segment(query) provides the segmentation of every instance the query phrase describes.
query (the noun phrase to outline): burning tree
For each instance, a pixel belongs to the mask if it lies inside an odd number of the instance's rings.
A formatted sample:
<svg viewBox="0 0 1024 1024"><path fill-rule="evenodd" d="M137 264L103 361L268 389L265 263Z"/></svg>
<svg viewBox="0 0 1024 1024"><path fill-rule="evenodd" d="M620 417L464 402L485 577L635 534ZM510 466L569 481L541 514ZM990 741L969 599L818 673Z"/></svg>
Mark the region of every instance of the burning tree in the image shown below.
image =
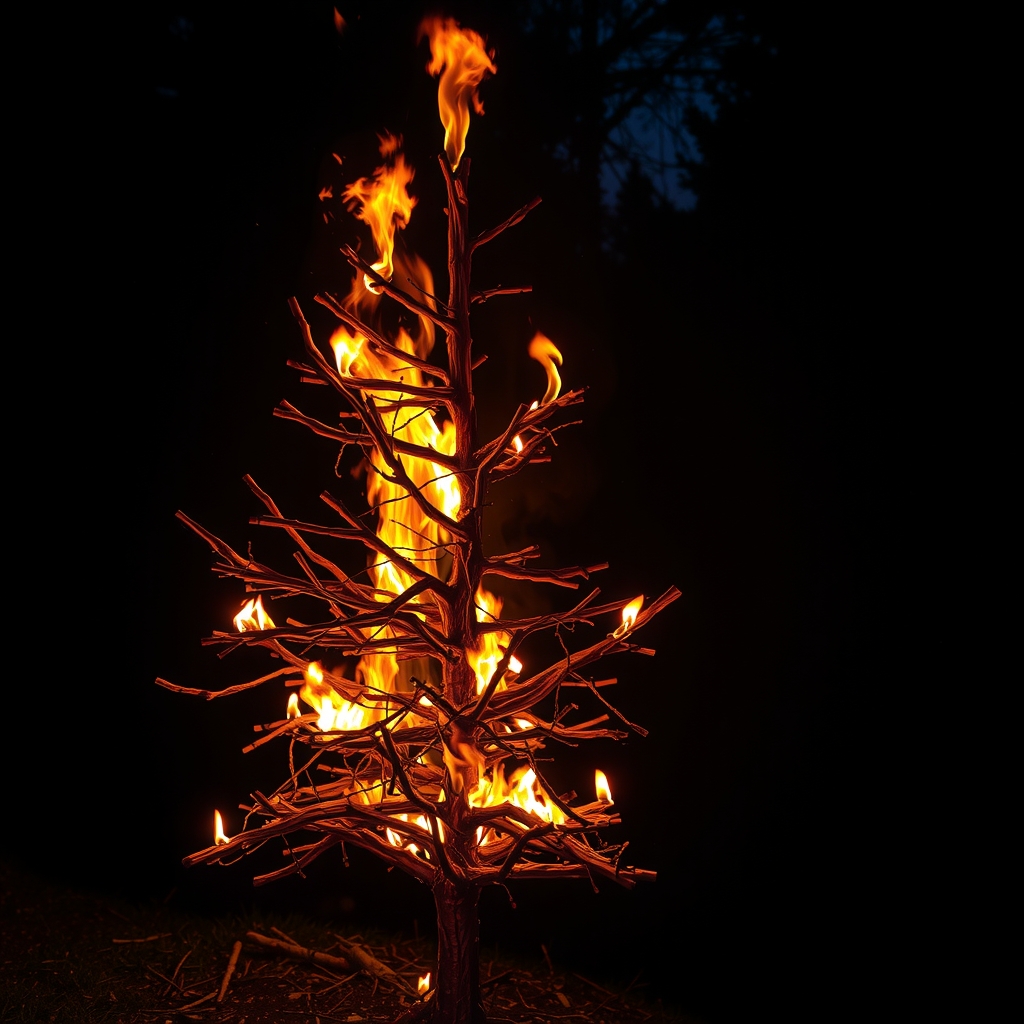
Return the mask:
<svg viewBox="0 0 1024 1024"><path fill-rule="evenodd" d="M291 518L248 476L245 481L267 511L249 522L285 532L295 545L298 570L281 571L241 554L180 511L177 516L209 544L217 557L214 572L244 581L251 596L234 619L235 629L205 639L230 651L244 645L264 647L283 666L247 683L215 692L158 683L176 691L218 697L278 680L293 688L284 719L263 727L254 747L281 737L290 739L289 776L275 792L253 794L243 831L228 838L217 815L214 845L185 858L186 865L227 861L275 839L285 840L288 865L254 879L259 885L301 870L332 847L347 843L367 849L432 888L437 912L438 943L436 981L417 1013L443 1023L483 1021L478 978L478 900L483 887L523 879L609 879L629 888L655 874L620 862L625 846L602 842L600 831L618 820L604 775L596 772L596 799L573 807L574 794L559 797L543 777L535 756L549 740L570 744L643 732L608 704L589 668L606 655L628 651L652 654L632 642L634 632L679 595L674 587L645 607L642 599L599 603L596 588L567 610L517 619L502 618L502 602L484 587L487 576L576 588L604 565L535 568L538 546L493 555L484 552L483 519L489 487L548 457L545 452L583 391L560 392L561 354L538 332L528 351L546 369L547 389L541 399L519 406L499 437L478 440L472 374L483 358L474 355L469 313L474 302L529 288L473 290L470 273L473 253L522 220L540 200L534 199L496 227L471 236L468 197L469 161L463 159L471 103L482 114L477 87L496 68L482 38L450 21L425 21L446 141L439 162L448 197L448 300L439 302L427 264L394 243L416 204L406 188L414 177L395 136L382 137L377 172L348 186L343 198L370 229L378 257L371 265L349 246L341 250L356 274L347 295L317 294L315 299L339 320L327 357L294 297L289 304L304 341L305 359L288 362L305 380L331 388L347 405L338 426L322 422L285 401L274 412L339 445L363 450L370 512L358 512L328 492L320 497L336 518L327 524ZM262 596L315 598L324 609L319 621L274 624ZM554 630L565 654L546 668L526 668L517 656L529 637ZM355 576L343 570L321 545L353 541L369 550L368 566ZM582 649L569 652L564 633L618 615L613 629ZM577 721L578 705L561 698L566 687L592 694L600 713ZM429 361L436 330L445 337L447 366ZM383 314L394 303L405 325L388 333Z"/></svg>

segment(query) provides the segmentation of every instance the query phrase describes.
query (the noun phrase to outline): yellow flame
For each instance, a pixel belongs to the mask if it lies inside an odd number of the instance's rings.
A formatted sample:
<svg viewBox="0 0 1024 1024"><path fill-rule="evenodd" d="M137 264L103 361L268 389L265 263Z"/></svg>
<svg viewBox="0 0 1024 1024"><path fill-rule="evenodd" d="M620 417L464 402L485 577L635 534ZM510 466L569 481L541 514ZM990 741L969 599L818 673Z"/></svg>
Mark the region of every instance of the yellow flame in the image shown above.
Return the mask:
<svg viewBox="0 0 1024 1024"><path fill-rule="evenodd" d="M413 842L408 841L395 830L385 827L385 835L390 845L399 849L403 849L413 855L422 854L424 859L431 860L429 852ZM426 834L431 836L431 828L426 816L421 814L412 822ZM445 834L442 822L437 820L438 835L442 843L445 841ZM407 813L393 815L394 820L410 823L410 818Z"/></svg>
<svg viewBox="0 0 1024 1024"><path fill-rule="evenodd" d="M219 810L215 809L214 820L214 845L223 845L229 843L229 837L225 834L223 826L223 820Z"/></svg>
<svg viewBox="0 0 1024 1024"><path fill-rule="evenodd" d="M309 662L304 671L306 681L300 692L301 699L318 714L317 727L322 732L360 729L380 717L380 713L375 709L352 703L339 695L325 678L321 666L316 662Z"/></svg>
<svg viewBox="0 0 1024 1024"><path fill-rule="evenodd" d="M356 203L355 215L370 227L379 258L371 266L385 280L391 281L394 270L393 260L395 232L408 224L416 199L408 194L407 187L414 177L414 170L406 163L400 150L401 138L387 134L380 137L380 153L388 162L376 168L372 178L362 178L346 187L342 194L343 199ZM363 280L367 289L375 293L380 290L367 275Z"/></svg>
<svg viewBox="0 0 1024 1024"><path fill-rule="evenodd" d="M254 599L250 599L244 603L241 610L233 619L237 632L270 629L274 628L274 623L270 617L263 609L261 595Z"/></svg>
<svg viewBox="0 0 1024 1024"><path fill-rule="evenodd" d="M560 352L550 339L538 331L528 347L528 355L543 365L547 378L547 388L540 404L546 404L557 398L561 387L561 380L556 365L562 366L562 357Z"/></svg>
<svg viewBox="0 0 1024 1024"><path fill-rule="evenodd" d="M478 695L485 690L505 652L509 639L509 634L503 631L483 633L480 638L481 645L477 650L467 651L467 659L476 674L476 686ZM476 596L476 621L495 621L501 613L502 599L480 587ZM507 673L516 674L522 671L522 663L513 655L510 659ZM508 688L503 676L495 689L500 693Z"/></svg>
<svg viewBox="0 0 1024 1024"><path fill-rule="evenodd" d="M470 121L469 106L471 101L477 114L483 115L484 109L478 93L478 87L488 73L494 74L497 70L483 38L473 30L461 28L456 20L450 18L428 17L421 23L419 37L429 36L431 57L426 70L433 76L440 75L438 101L440 117L445 130L444 149L453 170L457 168L463 155Z"/></svg>
<svg viewBox="0 0 1024 1024"><path fill-rule="evenodd" d="M366 340L361 334L350 335L345 327L339 327L331 337L330 343L335 355L336 364L339 372L342 376L349 376L352 363L359 357L362 347Z"/></svg>
<svg viewBox="0 0 1024 1024"><path fill-rule="evenodd" d="M300 710L298 704L298 696L296 693L292 693L289 698L287 706L286 717L289 719L294 719L300 717Z"/></svg>
<svg viewBox="0 0 1024 1024"><path fill-rule="evenodd" d="M420 996L424 995L429 991L431 975L430 972L418 978L417 987L417 991Z"/></svg>
<svg viewBox="0 0 1024 1024"><path fill-rule="evenodd" d="M623 636L632 628L643 605L644 599L642 594L626 605L622 612L622 624L614 631L613 636L619 638Z"/></svg>
<svg viewBox="0 0 1024 1024"><path fill-rule="evenodd" d="M608 804L613 803L610 787L606 775L600 770L595 770L595 787L597 799Z"/></svg>
<svg viewBox="0 0 1024 1024"><path fill-rule="evenodd" d="M485 765L485 759L482 753L474 744L467 742L456 727L448 742L444 744L443 759L451 781L452 788L458 793L465 791L467 778L476 780L477 786L482 778Z"/></svg>
<svg viewBox="0 0 1024 1024"><path fill-rule="evenodd" d="M481 774L474 790L468 794L468 801L471 807L486 807L506 803L512 803L544 821L561 824L565 821L565 814L551 799L540 784L532 768L521 768L515 771L506 783L503 766L499 761L491 771L491 776Z"/></svg>

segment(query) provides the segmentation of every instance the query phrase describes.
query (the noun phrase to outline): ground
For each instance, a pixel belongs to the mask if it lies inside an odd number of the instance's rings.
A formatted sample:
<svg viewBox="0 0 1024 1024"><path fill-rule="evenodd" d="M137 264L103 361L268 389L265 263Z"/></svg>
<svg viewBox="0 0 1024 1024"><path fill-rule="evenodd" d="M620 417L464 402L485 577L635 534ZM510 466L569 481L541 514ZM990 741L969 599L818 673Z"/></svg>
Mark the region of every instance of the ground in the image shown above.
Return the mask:
<svg viewBox="0 0 1024 1024"><path fill-rule="evenodd" d="M394 1021L417 1005L416 997L400 991L431 969L432 943L407 936L345 934L310 920L254 916L212 919L182 912L169 903L135 904L53 885L9 866L0 865L0 1021L109 1024L182 1024L186 1021L243 1024L314 1024ZM483 958L481 968L488 1021L520 1024L563 1020L596 1024L697 1024L690 1017L643 1001L639 987L620 991L539 958L533 963ZM356 971L312 963L256 944L248 935L253 932L339 957L367 954L380 965ZM222 998L221 992L235 943L242 945Z"/></svg>

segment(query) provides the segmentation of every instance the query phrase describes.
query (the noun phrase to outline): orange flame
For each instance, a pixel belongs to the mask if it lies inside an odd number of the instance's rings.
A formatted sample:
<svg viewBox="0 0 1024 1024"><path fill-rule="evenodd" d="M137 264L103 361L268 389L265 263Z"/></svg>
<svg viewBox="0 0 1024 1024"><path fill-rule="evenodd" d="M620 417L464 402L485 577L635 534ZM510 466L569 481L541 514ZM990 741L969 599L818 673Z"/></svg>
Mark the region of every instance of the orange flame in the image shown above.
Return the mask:
<svg viewBox="0 0 1024 1024"><path fill-rule="evenodd" d="M335 355L336 365L341 376L351 376L351 365L358 359L366 339L359 332L354 336L350 335L345 327L339 327L329 340Z"/></svg>
<svg viewBox="0 0 1024 1024"><path fill-rule="evenodd" d="M616 638L620 638L626 634L633 626L637 616L642 607L644 599L642 594L627 605L622 612L622 624L616 629L612 635Z"/></svg>
<svg viewBox="0 0 1024 1024"><path fill-rule="evenodd" d="M426 995L430 988L430 980L431 976L429 971L428 973L418 978L417 987L417 991L420 996Z"/></svg>
<svg viewBox="0 0 1024 1024"><path fill-rule="evenodd" d="M407 187L414 177L414 170L405 163L403 154L399 150L402 137L386 134L380 137L379 152L388 162L376 168L372 178L361 178L344 189L342 197L356 204L355 216L369 226L379 257L372 267L384 279L390 281L394 272L393 258L396 229L407 227L416 199L407 192ZM366 289L379 294L379 287L366 275L364 281Z"/></svg>
<svg viewBox="0 0 1024 1024"><path fill-rule="evenodd" d="M471 807L487 807L505 803L511 803L527 811L543 821L561 824L565 821L565 814L551 799L541 785L532 768L519 768L506 782L503 765L499 762L492 768L490 777L481 774L474 790L468 794L468 801Z"/></svg>
<svg viewBox="0 0 1024 1024"><path fill-rule="evenodd" d="M251 599L244 603L242 609L233 619L237 632L256 630L273 629L275 625L273 621L263 608L261 596L257 596L255 599Z"/></svg>
<svg viewBox="0 0 1024 1024"><path fill-rule="evenodd" d="M300 717L300 712L298 704L298 695L293 692L290 696L288 701L286 715L287 719L294 719Z"/></svg>
<svg viewBox="0 0 1024 1024"><path fill-rule="evenodd" d="M595 787L597 799L608 804L613 803L610 787L606 775L600 770L595 770Z"/></svg>
<svg viewBox="0 0 1024 1024"><path fill-rule="evenodd" d="M379 718L380 714L376 709L353 703L340 696L325 678L322 668L317 662L310 662L306 667L304 673L306 681L300 692L301 699L318 714L317 728L322 732L360 729Z"/></svg>
<svg viewBox="0 0 1024 1024"><path fill-rule="evenodd" d="M440 75L438 95L439 112L445 131L444 149L453 170L458 167L465 149L465 142L469 126L469 101L478 115L483 115L484 109L478 94L478 87L488 73L493 74L498 70L492 60L494 51L488 51L484 39L475 31L461 28L456 20L429 16L421 23L419 37L429 36L431 55L426 71L434 76Z"/></svg>
<svg viewBox="0 0 1024 1024"><path fill-rule="evenodd" d="M557 398L561 387L561 380L555 365L562 366L562 357L560 352L554 344L544 335L538 331L528 347L529 356L542 364L547 376L547 388L540 404L546 404Z"/></svg>
<svg viewBox="0 0 1024 1024"><path fill-rule="evenodd" d="M214 845L223 845L229 843L229 837L225 834L223 826L223 820L219 810L215 810L214 819Z"/></svg>

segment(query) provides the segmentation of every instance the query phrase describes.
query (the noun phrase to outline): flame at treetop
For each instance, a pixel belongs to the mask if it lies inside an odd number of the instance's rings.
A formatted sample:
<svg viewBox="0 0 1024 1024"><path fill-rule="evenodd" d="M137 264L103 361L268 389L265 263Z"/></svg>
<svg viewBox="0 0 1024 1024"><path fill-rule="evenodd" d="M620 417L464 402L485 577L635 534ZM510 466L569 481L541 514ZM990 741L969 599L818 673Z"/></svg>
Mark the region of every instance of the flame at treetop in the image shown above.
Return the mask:
<svg viewBox="0 0 1024 1024"><path fill-rule="evenodd" d="M444 149L453 170L457 168L464 152L469 125L469 104L471 101L477 114L483 115L484 109L478 93L478 87L488 73L493 74L498 71L493 61L493 51L488 51L484 39L474 31L460 27L457 20L429 16L421 23L419 37L429 36L431 57L426 69L431 75L440 76L438 95L439 112L445 131Z"/></svg>

